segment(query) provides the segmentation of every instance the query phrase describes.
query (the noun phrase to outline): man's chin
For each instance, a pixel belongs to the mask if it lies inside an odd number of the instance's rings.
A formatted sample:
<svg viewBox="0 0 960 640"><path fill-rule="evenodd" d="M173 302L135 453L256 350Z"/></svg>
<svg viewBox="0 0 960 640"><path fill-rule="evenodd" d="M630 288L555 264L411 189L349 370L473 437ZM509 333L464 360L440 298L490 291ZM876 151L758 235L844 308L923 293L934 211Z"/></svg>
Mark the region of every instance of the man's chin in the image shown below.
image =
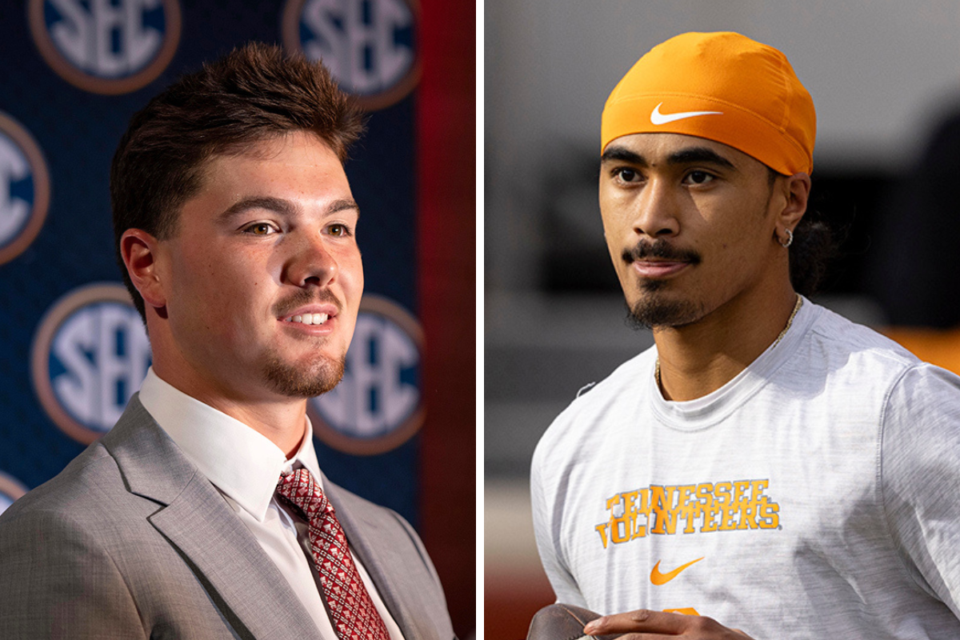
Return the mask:
<svg viewBox="0 0 960 640"><path fill-rule="evenodd" d="M308 398L321 395L331 390L337 386L343 377L345 362L345 356L339 359L326 359L306 365L294 364L277 359L269 361L264 370L264 376L274 390L283 395L295 398Z"/></svg>
<svg viewBox="0 0 960 640"><path fill-rule="evenodd" d="M680 299L648 291L637 300L632 303L625 303L628 311L627 323L637 329L652 329L662 327L678 328L692 324L700 320L704 314L702 306L692 301L685 299Z"/></svg>

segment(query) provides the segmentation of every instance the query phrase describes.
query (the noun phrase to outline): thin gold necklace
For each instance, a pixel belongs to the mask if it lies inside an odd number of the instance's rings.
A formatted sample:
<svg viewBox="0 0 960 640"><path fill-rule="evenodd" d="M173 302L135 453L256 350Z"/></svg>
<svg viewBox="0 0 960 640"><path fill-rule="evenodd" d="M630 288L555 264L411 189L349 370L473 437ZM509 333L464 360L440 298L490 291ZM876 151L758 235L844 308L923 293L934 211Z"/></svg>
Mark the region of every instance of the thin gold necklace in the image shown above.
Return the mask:
<svg viewBox="0 0 960 640"><path fill-rule="evenodd" d="M796 303L786 325L777 337L771 348L776 347L781 341L791 326L794 319L802 305L803 299L798 293ZM659 357L657 357L655 365L655 379L658 386L662 388L660 365Z"/></svg>

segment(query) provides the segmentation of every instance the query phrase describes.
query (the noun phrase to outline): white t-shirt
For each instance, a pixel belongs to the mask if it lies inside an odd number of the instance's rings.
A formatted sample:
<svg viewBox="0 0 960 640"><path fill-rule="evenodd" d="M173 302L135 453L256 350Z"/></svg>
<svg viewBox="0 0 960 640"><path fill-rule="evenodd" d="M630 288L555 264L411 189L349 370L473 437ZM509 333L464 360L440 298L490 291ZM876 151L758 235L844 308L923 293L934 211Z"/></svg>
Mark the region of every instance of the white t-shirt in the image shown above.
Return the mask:
<svg viewBox="0 0 960 640"><path fill-rule="evenodd" d="M533 515L541 558L559 601L610 614L643 608L698 613L762 640L790 638L899 639L960 638L960 377L920 361L888 339L805 300L787 335L723 388L690 402L665 402L654 380L655 347L633 358L570 405L545 433L534 454L532 476Z"/></svg>

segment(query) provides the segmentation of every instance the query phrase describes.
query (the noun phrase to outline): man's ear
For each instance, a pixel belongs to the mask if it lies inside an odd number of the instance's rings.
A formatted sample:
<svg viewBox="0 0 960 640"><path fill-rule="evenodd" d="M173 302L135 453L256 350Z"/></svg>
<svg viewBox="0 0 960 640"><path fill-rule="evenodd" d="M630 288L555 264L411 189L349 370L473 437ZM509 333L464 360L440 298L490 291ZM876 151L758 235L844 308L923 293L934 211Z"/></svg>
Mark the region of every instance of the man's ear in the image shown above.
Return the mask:
<svg viewBox="0 0 960 640"><path fill-rule="evenodd" d="M154 236L140 229L131 228L124 232L120 241L121 256L134 287L138 290L146 305L159 309L166 305L167 298L158 263L159 253L159 243Z"/></svg>
<svg viewBox="0 0 960 640"><path fill-rule="evenodd" d="M777 226L778 230L783 229L793 230L800 221L805 213L807 208L812 183L809 175L801 172L783 178L783 183L779 186L784 190L785 204L779 215Z"/></svg>

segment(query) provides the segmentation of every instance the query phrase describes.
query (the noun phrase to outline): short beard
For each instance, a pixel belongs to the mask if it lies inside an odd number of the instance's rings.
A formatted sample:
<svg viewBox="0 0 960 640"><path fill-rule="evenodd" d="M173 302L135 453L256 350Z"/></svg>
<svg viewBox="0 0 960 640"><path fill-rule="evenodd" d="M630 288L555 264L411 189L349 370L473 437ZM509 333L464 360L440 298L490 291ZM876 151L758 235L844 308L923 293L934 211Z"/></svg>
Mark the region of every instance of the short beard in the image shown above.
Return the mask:
<svg viewBox="0 0 960 640"><path fill-rule="evenodd" d="M642 280L639 285L641 298L631 307L627 304L627 324L636 329L651 329L664 326L676 327L692 324L704 316L703 306L689 301L679 300L664 300L659 291L669 286L668 282L661 280ZM623 252L621 257L628 265L635 261L648 257L656 257L664 259L682 261L694 266L700 264L701 256L695 251L678 249L671 246L665 240L661 239L651 243L640 242L635 248Z"/></svg>
<svg viewBox="0 0 960 640"><path fill-rule="evenodd" d="M645 294L632 307L625 303L627 310L626 323L634 329L645 329L649 330L658 327L680 327L692 324L705 316L703 306L687 300L663 300L656 292L668 283L660 281L653 281L642 284Z"/></svg>
<svg viewBox="0 0 960 640"><path fill-rule="evenodd" d="M338 360L324 360L304 368L283 361L274 355L264 366L264 377L279 394L290 397L309 398L324 394L337 386L343 377L345 365L345 355ZM274 315L281 318L290 314L302 305L317 302L323 302L335 305L338 312L342 311L343 306L333 293L326 289L315 292L305 289L299 289L291 297L276 304L273 310Z"/></svg>
<svg viewBox="0 0 960 640"><path fill-rule="evenodd" d="M284 396L300 398L309 398L321 395L335 388L340 382L343 376L345 365L345 356L338 360L326 360L312 367L307 371L284 362L277 358L268 362L264 369L265 378L272 386L275 391Z"/></svg>

